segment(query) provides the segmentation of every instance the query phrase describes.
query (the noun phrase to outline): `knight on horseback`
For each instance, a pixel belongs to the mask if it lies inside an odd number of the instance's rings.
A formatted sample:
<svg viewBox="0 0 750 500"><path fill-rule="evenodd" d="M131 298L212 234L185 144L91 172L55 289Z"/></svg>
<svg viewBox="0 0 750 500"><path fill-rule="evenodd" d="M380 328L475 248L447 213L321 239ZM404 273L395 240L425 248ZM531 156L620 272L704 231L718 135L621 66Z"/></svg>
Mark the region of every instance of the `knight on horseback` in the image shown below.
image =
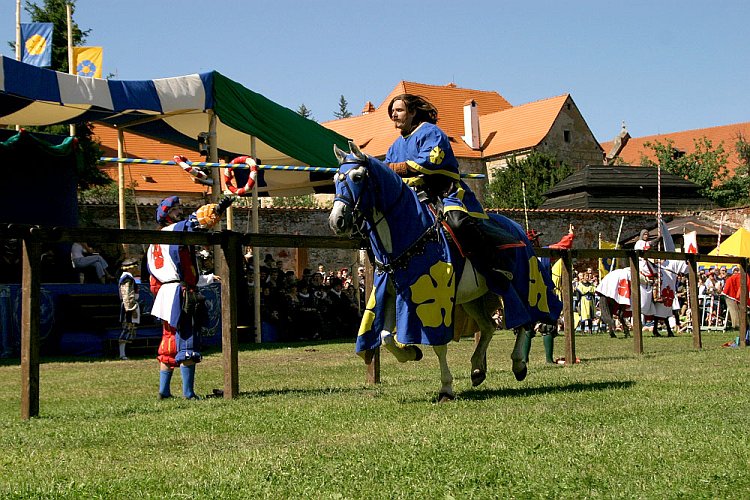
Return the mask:
<svg viewBox="0 0 750 500"><path fill-rule="evenodd" d="M447 136L436 124L438 120L438 110L423 97L412 94L402 94L393 98L388 106L389 115L401 134L388 150L384 162L421 195L430 204L437 215L443 218L443 226L463 255L471 260L473 265L484 274L489 283L504 289L512 279L513 253L502 251L525 246L523 242L492 222L468 185L460 179L459 166Z"/></svg>

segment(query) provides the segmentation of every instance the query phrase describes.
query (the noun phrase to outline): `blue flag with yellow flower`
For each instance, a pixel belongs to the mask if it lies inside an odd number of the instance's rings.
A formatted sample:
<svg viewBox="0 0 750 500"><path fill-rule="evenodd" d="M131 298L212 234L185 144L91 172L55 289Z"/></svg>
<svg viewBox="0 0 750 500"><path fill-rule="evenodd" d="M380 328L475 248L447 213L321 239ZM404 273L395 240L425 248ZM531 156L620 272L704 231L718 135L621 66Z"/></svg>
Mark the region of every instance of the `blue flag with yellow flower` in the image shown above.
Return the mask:
<svg viewBox="0 0 750 500"><path fill-rule="evenodd" d="M34 22L32 23L21 23L21 46L22 62L39 67L51 67L53 23L48 23Z"/></svg>

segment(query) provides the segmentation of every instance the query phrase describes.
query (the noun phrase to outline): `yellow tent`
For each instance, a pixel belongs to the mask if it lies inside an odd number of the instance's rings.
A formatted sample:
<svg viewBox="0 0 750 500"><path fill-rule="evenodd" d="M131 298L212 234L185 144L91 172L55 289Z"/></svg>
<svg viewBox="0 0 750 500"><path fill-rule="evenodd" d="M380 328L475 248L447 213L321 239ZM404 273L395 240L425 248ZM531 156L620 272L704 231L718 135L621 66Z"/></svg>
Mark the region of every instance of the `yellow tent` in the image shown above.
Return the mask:
<svg viewBox="0 0 750 500"><path fill-rule="evenodd" d="M750 231L740 227L737 231L721 243L720 247L709 252L709 255L745 257L750 257ZM724 267L731 268L734 264L728 263L724 264L720 263L710 263L702 262L698 264L698 268L715 266L718 268Z"/></svg>

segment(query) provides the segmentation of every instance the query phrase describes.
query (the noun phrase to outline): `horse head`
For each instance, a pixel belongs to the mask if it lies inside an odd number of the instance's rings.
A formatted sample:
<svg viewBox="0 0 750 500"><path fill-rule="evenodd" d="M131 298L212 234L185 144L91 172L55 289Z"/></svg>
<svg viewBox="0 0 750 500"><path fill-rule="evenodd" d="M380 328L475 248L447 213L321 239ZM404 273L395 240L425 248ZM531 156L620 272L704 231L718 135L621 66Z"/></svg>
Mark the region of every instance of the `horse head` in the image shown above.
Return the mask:
<svg viewBox="0 0 750 500"><path fill-rule="evenodd" d="M334 200L333 207L329 216L329 225L335 234L350 234L355 227L356 218L361 214L363 198L365 194L368 175L369 158L353 142L349 141L350 152L346 152L334 145L334 152L339 162L339 169L334 178L336 194Z"/></svg>

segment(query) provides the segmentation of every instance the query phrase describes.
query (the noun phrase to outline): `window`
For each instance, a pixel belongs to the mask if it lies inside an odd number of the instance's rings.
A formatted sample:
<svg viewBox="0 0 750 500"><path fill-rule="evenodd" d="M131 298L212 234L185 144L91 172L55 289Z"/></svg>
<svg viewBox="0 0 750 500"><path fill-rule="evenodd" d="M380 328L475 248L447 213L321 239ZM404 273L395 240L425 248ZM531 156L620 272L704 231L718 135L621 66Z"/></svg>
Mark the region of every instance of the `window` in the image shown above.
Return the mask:
<svg viewBox="0 0 750 500"><path fill-rule="evenodd" d="M571 142L571 132L568 130L564 130L563 133L564 142L568 143Z"/></svg>

